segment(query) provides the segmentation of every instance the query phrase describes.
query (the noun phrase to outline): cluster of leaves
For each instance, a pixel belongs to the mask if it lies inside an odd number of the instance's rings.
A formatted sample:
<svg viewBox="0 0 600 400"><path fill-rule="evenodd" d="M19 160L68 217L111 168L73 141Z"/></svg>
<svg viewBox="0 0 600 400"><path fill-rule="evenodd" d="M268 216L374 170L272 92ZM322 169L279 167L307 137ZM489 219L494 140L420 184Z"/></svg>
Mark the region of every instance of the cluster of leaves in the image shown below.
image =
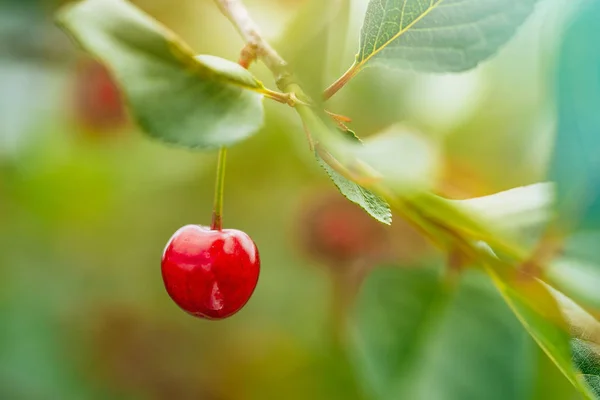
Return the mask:
<svg viewBox="0 0 600 400"><path fill-rule="evenodd" d="M600 390L595 338L580 334L598 328L598 323L571 300L519 267L548 260L530 260L519 243L526 228L545 226L575 229L571 222L579 218L588 230L598 229L600 160L594 152L599 146L600 115L594 109L600 102L598 79L600 51L594 43L600 6L594 2L580 10L563 41L558 81L560 103L557 146L552 163L552 174L557 186L536 185L480 199L457 202L441 198L428 191L436 164L432 149L419 135L400 127L366 142L354 139L334 125L322 110L320 99L309 99L295 81L280 82L279 99L291 93L301 101L291 101L309 134L319 162L345 196L383 223L391 223L391 209L411 222L447 252L467 261L458 267L473 265L489 273L486 282L465 272L461 278L446 279L436 269L417 272L382 271L374 273L367 285L357 312L357 356L368 380L382 397L438 398L427 383L437 381L444 375L446 398L488 398L491 391L499 398L521 398L522 385L499 387L499 382L518 380L518 373L504 360L493 358L499 342L516 350L528 344L513 325L496 328L505 311L497 301L503 298L527 332L579 393L592 399ZM238 64L213 56L197 55L169 30L124 0L85 0L60 12L59 22L80 45L106 65L118 81L140 127L153 138L190 148L211 149L234 144L258 131L263 122L262 97L274 97L274 93ZM327 100L365 67L379 65L430 72L455 72L469 70L497 52L535 8L535 0L369 0L356 58L350 69L324 92ZM456 374L451 361L462 358L481 374L468 378L477 383L465 384ZM490 342L470 341L470 327L474 320L485 320ZM416 359L414 343L424 329L434 348L422 358ZM368 330L375 319L380 331ZM408 379L402 371L412 372ZM553 205L554 192L559 200Z"/></svg>

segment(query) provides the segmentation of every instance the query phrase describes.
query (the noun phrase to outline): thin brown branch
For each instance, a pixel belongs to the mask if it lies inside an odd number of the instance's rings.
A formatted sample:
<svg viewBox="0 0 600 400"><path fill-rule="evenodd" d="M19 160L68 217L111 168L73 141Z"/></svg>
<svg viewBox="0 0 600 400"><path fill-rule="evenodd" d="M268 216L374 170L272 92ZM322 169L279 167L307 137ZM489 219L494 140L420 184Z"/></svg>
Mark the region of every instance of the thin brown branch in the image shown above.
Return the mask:
<svg viewBox="0 0 600 400"><path fill-rule="evenodd" d="M241 0L215 0L223 14L231 21L246 43L246 46L255 50L257 57L273 72L277 84L280 89L285 91L286 82L290 75L286 62L277 52L263 37L258 26L251 17Z"/></svg>

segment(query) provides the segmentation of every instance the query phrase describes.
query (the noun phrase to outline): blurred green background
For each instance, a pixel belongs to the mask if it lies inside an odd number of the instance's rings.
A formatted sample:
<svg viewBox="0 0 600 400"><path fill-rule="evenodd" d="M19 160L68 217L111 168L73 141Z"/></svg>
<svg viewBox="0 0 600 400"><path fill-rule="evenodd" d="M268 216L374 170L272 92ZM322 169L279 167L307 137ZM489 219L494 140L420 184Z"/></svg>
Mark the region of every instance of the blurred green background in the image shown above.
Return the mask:
<svg viewBox="0 0 600 400"><path fill-rule="evenodd" d="M1 0L0 9L0 399L366 399L370 396L344 346L359 281L370 269L384 263L409 269L439 255L397 217L393 228L382 227L342 198L313 160L297 117L285 106L267 103L266 126L254 137L229 150L225 196L225 225L246 231L261 249L262 269L259 284L249 304L234 317L217 323L195 319L180 311L166 294L160 276L160 259L167 240L180 226L210 223L216 154L193 152L164 145L144 137L129 120L114 85L104 69L78 51L51 22L59 1L29 0ZM473 197L543 180L553 140L553 70L563 19L561 0L541 3L533 16L498 56L471 72L455 75L423 75L368 68L332 100L330 110L352 117L351 127L361 136L369 136L398 121L410 124L438 145L444 161L437 183L438 192L453 198ZM323 89L351 64L366 1L326 2L303 0L247 0L252 15L311 90ZM183 36L196 51L236 60L243 42L210 0L136 0L136 4ZM274 84L265 68L257 64L251 68L270 88ZM483 322L470 325L472 332L486 332ZM513 354L519 351L509 344L500 353ZM538 398L566 398L556 392ZM445 398L433 391L423 399ZM503 398L532 398L533 389L528 394ZM510 325L516 323L511 313L504 313Z"/></svg>

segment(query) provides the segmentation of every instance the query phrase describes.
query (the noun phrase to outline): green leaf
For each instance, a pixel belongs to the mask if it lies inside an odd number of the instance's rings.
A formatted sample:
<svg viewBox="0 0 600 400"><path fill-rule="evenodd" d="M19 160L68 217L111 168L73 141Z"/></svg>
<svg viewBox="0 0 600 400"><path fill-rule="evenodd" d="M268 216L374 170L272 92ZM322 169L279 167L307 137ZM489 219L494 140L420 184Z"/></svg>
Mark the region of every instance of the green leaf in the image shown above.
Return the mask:
<svg viewBox="0 0 600 400"><path fill-rule="evenodd" d="M507 264L499 261L495 263L487 263L487 270L505 300L528 332L563 374L580 393L591 399L595 398L580 373L574 365L572 361L570 342L574 323L579 323L570 315L565 315L573 310L574 302L565 303L566 297L560 296L544 283L533 277L524 275L513 269ZM566 318L570 319L568 324Z"/></svg>
<svg viewBox="0 0 600 400"><path fill-rule="evenodd" d="M514 237L522 237L541 232L551 220L554 195L554 186L550 183L539 183L512 189L486 196L462 200L451 200L451 203L456 204L459 208L469 212L487 225L493 227Z"/></svg>
<svg viewBox="0 0 600 400"><path fill-rule="evenodd" d="M563 224L569 229L578 224L582 228L600 229L600 151L600 114L598 110L600 106L600 55L598 21L600 17L600 2L590 1L583 4L566 31L561 48L561 55L559 60L557 81L558 119L557 133L553 156L551 161L550 176L557 183L557 204Z"/></svg>
<svg viewBox="0 0 600 400"><path fill-rule="evenodd" d="M573 359L575 364L581 372L583 377L590 388L599 399L600 397L600 346L594 343L579 339L572 339L571 344L573 355Z"/></svg>
<svg viewBox="0 0 600 400"><path fill-rule="evenodd" d="M359 376L378 399L453 400L475 399L498 400L512 399L519 400L529 399L534 384L536 356L535 345L520 325L486 276L477 270L468 270L454 283L444 280L439 269L395 267L376 269L367 280L361 292L356 309L356 325L354 333L352 353Z"/></svg>
<svg viewBox="0 0 600 400"><path fill-rule="evenodd" d="M470 69L494 54L498 49L512 37L516 29L532 11L536 0L371 0L368 6L360 38L359 52L356 57L355 68L359 69L370 60L372 64L381 64L393 67L408 68L420 71L435 72L456 72Z"/></svg>
<svg viewBox="0 0 600 400"><path fill-rule="evenodd" d="M545 279L554 287L586 308L599 309L600 305L600 264L600 230L579 230L570 234L564 241L559 255L546 266L545 273ZM600 333L597 340L600 344Z"/></svg>
<svg viewBox="0 0 600 400"><path fill-rule="evenodd" d="M363 142L350 130L343 131L327 123L325 118L310 107L297 105L296 110L300 116L306 129L310 134L317 149L317 160L326 170L334 182L345 196L362 207L377 220L389 224L391 220L390 208L387 201L377 194L375 188L371 186L384 182L404 194L422 190L431 183L437 159L426 142L411 132L393 131L378 135Z"/></svg>
<svg viewBox="0 0 600 400"><path fill-rule="evenodd" d="M390 225L392 221L392 215L389 204L382 198L358 184L348 179L331 167L321 156L318 151L314 151L318 162L328 175L340 191L347 199L363 208L370 215L377 220L385 224ZM346 141L360 146L362 142L360 139L352 130L339 128L338 131L342 133L342 142ZM311 111L310 116L315 118L316 123L312 124L313 132L321 126L327 131L329 130ZM325 151L322 154L327 154L331 162L338 162L330 154ZM310 125L305 121L307 127Z"/></svg>
<svg viewBox="0 0 600 400"><path fill-rule="evenodd" d="M559 256L551 262L546 271L546 277L552 285L582 305L600 308L600 268L600 250L598 246L600 242L600 232L583 230L572 233L566 240Z"/></svg>
<svg viewBox="0 0 600 400"><path fill-rule="evenodd" d="M404 204L409 204L424 222L433 225L437 230L441 227L443 232L453 232L469 242L483 241L495 250L506 254L518 259L524 259L528 256L522 245L513 235L510 231L504 231L501 226L496 226L491 219L487 221L480 216L474 208L457 201L446 199L424 191L404 200ZM390 201L394 209L401 205L403 205Z"/></svg>
<svg viewBox="0 0 600 400"><path fill-rule="evenodd" d="M584 398L580 393L564 376L556 367L556 366L548 357L539 346L536 352L538 362L537 367L537 374L532 400L547 400L551 399L562 400L580 400Z"/></svg>
<svg viewBox="0 0 600 400"><path fill-rule="evenodd" d="M596 263L590 263L586 261L566 256L562 256L552 261L546 270L546 275L551 283L565 293L582 304L588 305L596 308L600 307L600 293L598 289L600 286L600 266Z"/></svg>
<svg viewBox="0 0 600 400"><path fill-rule="evenodd" d="M438 169L439 159L436 146L421 135L411 130L401 126L392 126L385 131L373 136L362 142L358 140L354 132L347 130L341 133L339 128L331 125L328 118L317 113L315 109L298 104L295 108L317 147L325 151L320 152L323 159L329 163L331 158L340 168L333 167L338 171L342 169L347 172L343 174L356 182L374 191L373 185L384 185L397 193L406 194L411 194L425 190L431 186Z"/></svg>
<svg viewBox="0 0 600 400"><path fill-rule="evenodd" d="M151 136L164 141L194 148L214 148L231 145L249 136L258 130L263 123L262 84L243 68L235 63L212 56L197 56L169 30L143 12L124 0L85 0L74 5L65 7L58 15L59 24L86 50L108 67L122 89L133 115L142 129Z"/></svg>
<svg viewBox="0 0 600 400"><path fill-rule="evenodd" d="M374 218L382 223L390 225L392 221L392 216L390 208L386 201L370 191L347 179L332 168L316 153L317 161L323 168L340 191L347 199L361 207Z"/></svg>
<svg viewBox="0 0 600 400"><path fill-rule="evenodd" d="M588 397L595 398L600 398L600 324L592 315L582 308L572 300L554 289L549 289L557 301L569 325L572 338L570 342L573 362L578 371L578 377L584 382L586 386L596 397L590 394Z"/></svg>

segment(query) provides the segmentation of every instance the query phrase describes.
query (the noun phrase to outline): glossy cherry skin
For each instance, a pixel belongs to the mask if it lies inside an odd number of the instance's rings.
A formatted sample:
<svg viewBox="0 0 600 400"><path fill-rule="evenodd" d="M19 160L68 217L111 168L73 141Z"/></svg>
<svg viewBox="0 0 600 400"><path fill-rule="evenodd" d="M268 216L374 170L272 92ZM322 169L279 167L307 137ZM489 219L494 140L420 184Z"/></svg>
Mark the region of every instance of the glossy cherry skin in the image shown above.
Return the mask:
<svg viewBox="0 0 600 400"><path fill-rule="evenodd" d="M162 258L162 275L166 290L174 302L185 311L195 316L208 319L222 319L233 315L245 305L253 293L257 284L260 270L260 259L256 245L246 233L234 229L212 230L207 227L195 225L188 225L179 229L168 242Z"/></svg>

